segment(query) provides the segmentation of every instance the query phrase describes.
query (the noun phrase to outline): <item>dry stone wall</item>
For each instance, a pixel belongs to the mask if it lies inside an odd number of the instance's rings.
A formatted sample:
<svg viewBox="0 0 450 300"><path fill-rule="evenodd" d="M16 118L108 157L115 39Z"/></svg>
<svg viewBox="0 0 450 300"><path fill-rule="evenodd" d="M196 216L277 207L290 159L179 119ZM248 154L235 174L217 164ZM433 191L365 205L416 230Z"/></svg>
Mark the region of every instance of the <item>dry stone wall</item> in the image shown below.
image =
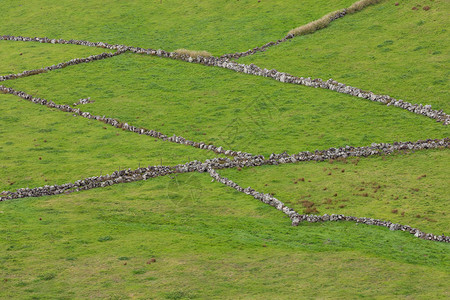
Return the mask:
<svg viewBox="0 0 450 300"><path fill-rule="evenodd" d="M208 172L212 169L222 169L240 167L255 167L265 165L274 165L304 161L322 161L342 157L348 157L380 155L387 155L400 150L416 150L433 149L445 147L449 147L450 138L439 140L431 140L412 142L398 142L391 144L382 143L380 144L373 144L367 147L356 147L332 148L325 150L318 150L314 152L302 152L292 155L284 154L272 154L269 159L265 159L263 155L251 156L237 156L232 159L228 158L218 158L208 159L203 162L195 160L184 164L180 164L173 166L150 166L146 168L140 168L133 170L129 169L116 171L109 175L96 176L61 185L47 185L43 187L21 189L17 189L15 192L5 191L0 194L0 201L29 197L37 197L58 194L107 186L115 184L144 180L155 177L168 175L173 173Z"/></svg>
<svg viewBox="0 0 450 300"><path fill-rule="evenodd" d="M214 179L253 197L282 211L289 216L294 227L303 221L313 222L332 221L347 221L387 227L391 230L400 230L409 232L415 236L424 239L445 242L450 242L450 237L428 234L409 226L370 218L359 218L351 216L337 215L326 215L320 216L299 214L269 194L259 193L249 187L245 189L228 179L221 177L214 169L284 164L305 161L321 161L338 158L378 155L386 155L403 150L417 150L441 148L449 148L450 138L421 140L414 142L402 142L373 144L367 147L351 147L333 148L311 152L306 151L290 155L286 153L278 154L272 153L268 159L261 155L252 155L248 153L225 150L221 147L193 142L177 136L169 137L159 132L135 127L117 120L103 116L95 116L67 105L60 105L48 100L34 97L24 92L5 87L0 85L0 92L16 95L26 100L90 119L95 119L115 127L177 143L214 151L214 152L234 156L234 159L224 158L214 158L204 162L194 161L174 166L155 166L151 167L116 171L110 175L95 176L74 182L60 185L50 185L34 188L18 189L14 192L7 191L0 193L0 201L29 197L36 197L68 193L116 184L137 181L175 173L198 172L208 172ZM101 42L95 43L86 41L6 36L0 36L0 40L31 41L56 44L73 44L118 50L114 53L104 53L86 58L74 60L45 68L0 77L0 81L38 74L72 65L111 57L129 51L134 53L151 55L224 68L252 75L267 77L283 82L328 89L377 102L402 108L414 113L424 115L446 125L450 124L450 117L441 110L433 110L430 105L413 104L384 95L379 95L340 83L331 79L324 81L317 79L298 77L275 70L262 69L252 64L248 65L232 62L226 57L193 57L173 52L120 45L113 45ZM82 98L76 105L85 103Z"/></svg>
<svg viewBox="0 0 450 300"><path fill-rule="evenodd" d="M266 51L270 47L278 45L287 41L295 37L295 35L290 33L283 37L283 38L276 41L272 41L265 44L259 47L256 47L252 49L250 49L244 52L239 52L221 55L220 58L233 59L239 59L239 58L255 54L255 53L262 52ZM329 16L329 22L328 24L337 19L344 17L347 13L347 9L342 9Z"/></svg>
<svg viewBox="0 0 450 300"><path fill-rule="evenodd" d="M416 237L428 240L450 243L450 236L440 235L435 235L430 233L426 233L407 225L403 225L381 220L370 218L362 218L351 216L347 216L340 214L334 214L330 215L326 214L322 216L318 215L313 215L299 214L294 210L285 205L284 203L269 194L261 193L256 191L250 187L243 188L236 183L226 177L222 177L213 169L209 169L208 172L213 179L238 191L247 194L264 203L269 205L286 214L291 220L293 226L298 226L301 222L305 221L313 223L317 222L334 221L350 221L370 225L386 227L393 231L396 230L405 231L412 234Z"/></svg>
<svg viewBox="0 0 450 300"><path fill-rule="evenodd" d="M369 147L359 147L331 148L326 150L311 152L302 152L292 155L284 154L273 154L267 160L262 156L225 158L219 158L209 159L204 162L193 161L173 166L151 166L133 170L129 169L116 171L111 174L91 177L60 185L46 185L42 187L18 189L14 192L6 191L0 193L0 201L30 197L36 197L63 194L103 187L121 183L133 182L176 173L201 172L207 172L216 180L239 191L247 194L285 213L291 220L293 226L298 226L300 222L347 221L387 227L391 230L399 230L409 232L415 236L424 239L443 242L450 242L450 237L442 235L440 236L423 232L415 228L382 220L341 215L305 215L299 214L271 195L258 192L251 188L243 188L229 179L221 177L214 169L268 165L276 165L282 163L290 163L313 160L318 161L341 157L362 156L389 154L399 150L418 150L449 147L450 138L440 140L431 140L412 142L401 142L390 144L373 144Z"/></svg>
<svg viewBox="0 0 450 300"><path fill-rule="evenodd" d="M112 53L103 53L96 55L92 55L88 57L84 58L78 58L74 59L54 65L43 68L31 70L27 70L20 73L7 75L3 76L0 76L0 82L3 81L25 77L39 74L44 73L58 69L61 69L66 67L83 63L87 63L95 61L113 57L121 54L126 52L126 48L119 48L116 52Z"/></svg>
<svg viewBox="0 0 450 300"><path fill-rule="evenodd" d="M44 105L50 108L54 108L64 112L68 112L85 118L99 121L114 127L133 132L138 134L145 135L164 140L165 141L186 145L201 149L212 151L218 154L222 154L232 156L240 156L249 157L253 156L249 153L239 151L227 150L220 146L218 147L214 145L191 141L179 136L174 135L170 137L160 132L143 128L139 128L120 121L116 119L103 116L99 116L93 115L88 112L84 112L77 108L72 108L70 105L58 104L52 101L32 96L22 91L20 91L0 85L0 92L7 94L11 94L34 103L37 104Z"/></svg>
<svg viewBox="0 0 450 300"><path fill-rule="evenodd" d="M91 100L90 97L86 98L78 99L80 100L76 102L72 104L74 105L72 106L76 106L90 103L94 103L95 102Z"/></svg>
<svg viewBox="0 0 450 300"><path fill-rule="evenodd" d="M182 60L188 62L229 69L238 72L258 76L271 78L281 82L302 85L310 87L326 89L384 104L388 106L393 106L401 108L413 113L423 115L433 119L446 125L450 124L450 115L448 115L441 110L436 110L432 109L431 105L414 104L385 95L380 95L341 83L331 79L324 81L320 78L314 79L294 76L284 72L280 72L274 69L269 70L265 68L263 69L253 64L248 65L244 64L240 64L229 60L228 58L208 57L199 56L194 58L188 55L165 51L161 49L157 50L149 48L147 49L122 45L113 45L101 42L94 42L75 40L70 40L42 38L35 37L35 38L16 36L2 35L0 40L29 41L33 41L42 43L63 44L72 44L128 51L139 54L144 54Z"/></svg>

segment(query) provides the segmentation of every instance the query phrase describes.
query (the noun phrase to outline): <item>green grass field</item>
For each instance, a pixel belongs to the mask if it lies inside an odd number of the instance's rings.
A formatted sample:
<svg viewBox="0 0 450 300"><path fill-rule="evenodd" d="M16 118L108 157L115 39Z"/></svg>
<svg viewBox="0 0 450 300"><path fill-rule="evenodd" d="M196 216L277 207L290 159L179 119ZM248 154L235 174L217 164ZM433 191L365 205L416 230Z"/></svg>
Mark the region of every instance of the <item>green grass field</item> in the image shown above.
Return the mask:
<svg viewBox="0 0 450 300"><path fill-rule="evenodd" d="M239 51L244 51L282 37L291 29L319 18L329 12L349 6L354 0L335 0L331 3L325 0L311 1L297 1L293 0L279 1L232 0L188 1L146 0L122 1L113 0L102 3L93 0L79 1L62 0L57 3L50 0L30 0L23 3L5 0L0 31L4 34L30 36L47 36L52 38L79 39L131 45L133 46L159 48L172 51L181 48L209 51L215 55Z"/></svg>
<svg viewBox="0 0 450 300"><path fill-rule="evenodd" d="M44 44L24 42L6 41L1 41L0 54L2 58L0 61L0 76L18 73L27 70L37 69L60 63L64 61L68 61L74 58L86 57L104 52L105 50L98 48L81 47L73 45Z"/></svg>
<svg viewBox="0 0 450 300"><path fill-rule="evenodd" d="M381 299L448 299L450 245L416 238L409 233L349 222L303 223L293 228L287 216L262 202L212 180L207 173L184 173L63 195L0 201L0 299L337 299L358 298ZM349 145L364 146L374 143L450 137L448 127L423 116L331 91L282 83L275 80L168 59L128 53L119 56L0 83L61 104L70 104L87 97L96 102L78 106L81 110L172 135L256 154L289 153ZM140 1L27 1L22 3L4 0L0 34L87 40L173 50L180 48L209 51L215 55L250 49L283 37L289 30L351 4L354 0L318 1ZM238 60L300 76L328 78L414 103L430 104L449 113L447 17L450 8L444 0L413 3L386 1L331 23L329 27ZM300 213L342 214L383 219L405 224L436 234L450 234L448 184L449 148L398 153L388 156L222 170L217 172L244 187L250 186L260 192L270 193ZM171 165L216 157L215 153L143 136L29 102L15 96L0 94L0 191L51 184L60 184L125 168L152 165ZM0 41L0 75L20 72L106 51L98 48L28 42Z"/></svg>
<svg viewBox="0 0 450 300"><path fill-rule="evenodd" d="M36 76L27 77L6 82L5 85L60 103L70 104L81 98L91 97L96 103L81 106L80 109L99 115L106 115L135 125L157 130L168 135L176 134L195 141L201 141L252 153L268 155L273 152L294 152L349 145L368 145L373 142L387 142L446 137L450 135L450 129L428 118L408 112L399 108L390 107L331 91L281 83L271 79L237 73L232 71L142 55L124 54L113 58L92 63L78 65Z"/></svg>
<svg viewBox="0 0 450 300"><path fill-rule="evenodd" d="M429 231L448 235L450 231L450 221L447 213L448 197L447 187L450 177L445 167L450 164L450 158L446 149L435 151L420 151L413 153L388 156L364 158L355 158L343 160L334 160L323 162L309 162L298 164L289 164L277 166L266 166L254 168L245 168L240 171L233 169L218 171L221 175L232 179L240 185L244 187L250 186L260 192L271 193L281 201L300 212L308 213L308 208L317 209L316 214L342 214L356 216L364 216L388 220L402 224L406 224Z"/></svg>
<svg viewBox="0 0 450 300"><path fill-rule="evenodd" d="M218 156L215 153L162 141L157 139L120 130L96 121L86 119L31 103L11 95L1 95L0 98L4 112L0 118L0 167L2 171L0 178L0 191L24 187L41 186L47 184L61 184L92 176L111 173L120 168L136 168L140 166L157 165L174 165L187 162L195 159L202 160Z"/></svg>
<svg viewBox="0 0 450 300"><path fill-rule="evenodd" d="M272 68L298 76L327 79L332 78L340 82L380 94L385 94L414 103L430 104L436 109L450 110L449 93L450 84L449 79L450 60L448 54L450 43L448 36L450 6L446 0L434 0L436 1L400 2L400 6L395 6L393 1L386 1L357 13L332 22L329 27L311 34L295 38L286 43L270 48L265 52L238 59L240 63L253 63L264 68ZM423 6L431 6L430 10L424 11ZM418 10L411 9L418 6Z"/></svg>
<svg viewBox="0 0 450 300"><path fill-rule="evenodd" d="M379 297L399 297L436 298L444 295L448 280L449 256L448 245L419 240L406 233L348 223L304 224L292 228L289 221L282 213L241 193L235 192L219 183L212 183L208 174L182 174L174 179L163 177L143 182L126 184L69 195L9 201L2 204L1 222L8 225L0 230L1 243L2 297L45 298L57 295L61 298L161 298L172 299L195 298L289 298L293 293L305 298L327 297L339 298L351 295L372 298L375 292ZM154 257L156 262L147 264Z"/></svg>

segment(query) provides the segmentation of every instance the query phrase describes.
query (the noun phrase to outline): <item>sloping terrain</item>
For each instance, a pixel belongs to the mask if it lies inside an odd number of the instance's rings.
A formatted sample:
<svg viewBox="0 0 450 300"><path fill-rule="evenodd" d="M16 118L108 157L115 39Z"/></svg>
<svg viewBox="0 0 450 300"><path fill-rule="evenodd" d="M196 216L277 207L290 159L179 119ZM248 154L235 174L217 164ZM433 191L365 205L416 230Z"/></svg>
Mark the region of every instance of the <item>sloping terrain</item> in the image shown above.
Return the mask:
<svg viewBox="0 0 450 300"><path fill-rule="evenodd" d="M281 213L241 193L235 192L219 183L211 183L208 174L182 174L173 179L168 177L60 196L24 199L2 203L2 223L7 225L1 231L2 296L25 298L33 295L45 298L60 295L64 298L111 298L244 298L265 297L286 298L299 293L306 298L325 297L339 298L350 294L371 297L375 292L381 297L414 295L421 298L439 297L445 294L449 263L448 244L420 240L402 232L391 232L387 229L348 223L307 224L291 228L289 219L283 218Z"/></svg>
<svg viewBox="0 0 450 300"><path fill-rule="evenodd" d="M446 2L438 0L414 5L384 1L351 14L344 10L329 26L309 34L287 38L265 50L237 59L198 56L196 52L166 52L181 48L207 51L217 56L256 47L284 37L292 29L351 5L353 1L196 1L113 1L104 5L91 1L31 1L21 3L6 1L0 26L0 75L19 74L0 78L0 193L0 285L0 298L37 299L108 298L127 299L346 298L351 297L436 299L448 297L450 249L448 210L449 154L448 53ZM288 77L283 71L296 76L330 78L365 90L359 90L329 82ZM413 103L432 104L435 111L426 106L398 107L390 96ZM381 98L366 91L390 95ZM217 173L230 179L218 181Z"/></svg>
<svg viewBox="0 0 450 300"><path fill-rule="evenodd" d="M367 8L360 12L335 21L327 28L308 35L293 38L288 42L272 47L264 52L238 59L242 63L253 63L261 67L273 68L299 76L327 79L331 78L344 83L381 94L387 94L414 103L430 104L436 109L450 110L449 93L449 69L450 63L448 55L450 44L448 36L450 6L447 1L438 0L434 1L402 2L396 7L393 1L386 1ZM423 10L428 6L430 10Z"/></svg>
<svg viewBox="0 0 450 300"><path fill-rule="evenodd" d="M450 128L438 124L433 120L393 107L386 108L382 105L331 91L277 82L269 78L263 78L210 67L153 57L137 55L129 53L93 63L81 64L39 75L8 81L8 86L60 104L71 104L80 98L90 97L95 103L83 105L82 109L97 115L106 115L134 125L160 131L170 136L174 134L193 140L216 144L231 149L266 155L285 151L294 152L352 145L369 145L373 142L388 142L447 137L450 133ZM52 81L52 85L44 84Z"/></svg>
<svg viewBox="0 0 450 300"><path fill-rule="evenodd" d="M168 50L183 48L209 51L215 55L236 51L243 51L270 40L277 39L291 29L319 18L328 12L349 6L354 0L338 0L331 2L324 0L297 1L293 0L279 1L260 1L250 0L228 1L215 0L190 2L181 0L172 1L158 0L115 1L107 3L100 3L94 0L82 1L61 0L56 3L50 0L32 0L21 3L11 0L6 0L4 4L3 16L0 31L4 34L30 36L45 36L57 38L90 40L94 42L101 41L113 44L127 44L142 47L162 48Z"/></svg>

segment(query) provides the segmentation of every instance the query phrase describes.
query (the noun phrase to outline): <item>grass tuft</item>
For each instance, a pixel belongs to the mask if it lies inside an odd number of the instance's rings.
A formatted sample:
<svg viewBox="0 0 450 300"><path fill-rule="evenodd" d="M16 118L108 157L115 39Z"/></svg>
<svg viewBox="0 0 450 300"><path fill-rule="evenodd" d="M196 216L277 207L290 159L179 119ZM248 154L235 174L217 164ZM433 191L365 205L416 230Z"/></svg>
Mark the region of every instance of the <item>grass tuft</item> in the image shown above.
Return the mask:
<svg viewBox="0 0 450 300"><path fill-rule="evenodd" d="M354 3L347 9L347 13L351 13L350 14L360 11L366 7L370 5L376 4L380 2L382 0L361 0Z"/></svg>
<svg viewBox="0 0 450 300"><path fill-rule="evenodd" d="M327 27L330 22L334 20L335 16L343 12L344 10L338 10L325 15L319 19L313 21L309 23L293 29L287 33L290 35L298 36L303 35L310 34L316 31ZM360 11L364 8L370 5L375 4L380 2L382 0L361 0L354 3L349 7L345 10L346 12L350 14Z"/></svg>
<svg viewBox="0 0 450 300"><path fill-rule="evenodd" d="M326 27L331 21L335 15L339 14L342 11L340 10L329 13L317 20L313 21L309 23L293 29L287 33L290 34L296 36L310 34L316 31Z"/></svg>
<svg viewBox="0 0 450 300"><path fill-rule="evenodd" d="M209 57L213 55L212 54L206 51L202 51L190 50L182 48L174 51L176 53L182 55L186 55L196 58L199 56L205 57Z"/></svg>

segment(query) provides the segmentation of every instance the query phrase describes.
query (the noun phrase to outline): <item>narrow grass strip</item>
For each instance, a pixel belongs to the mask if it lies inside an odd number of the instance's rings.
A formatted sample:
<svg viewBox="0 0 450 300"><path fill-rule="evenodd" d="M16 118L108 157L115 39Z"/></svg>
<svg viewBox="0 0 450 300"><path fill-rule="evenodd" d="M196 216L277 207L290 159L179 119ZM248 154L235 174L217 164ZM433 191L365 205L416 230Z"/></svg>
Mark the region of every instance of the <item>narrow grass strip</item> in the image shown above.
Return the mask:
<svg viewBox="0 0 450 300"><path fill-rule="evenodd" d="M298 214L294 209L290 208L272 195L258 192L250 187L243 188L236 183L226 177L222 177L213 169L209 169L210 176L215 180L240 192L247 194L260 201L271 206L284 213L291 219L293 226L298 226L301 222L306 221L312 223L330 221L350 221L370 225L380 226L389 228L392 231L399 230L408 232L416 237L427 240L450 243L450 236L440 235L435 235L430 233L426 233L407 225L403 225L381 220L370 218L360 218L352 216L338 215L333 214L329 215L326 214L322 216L312 215Z"/></svg>
<svg viewBox="0 0 450 300"><path fill-rule="evenodd" d="M214 145L191 141L179 136L174 135L170 137L160 132L153 130L149 130L145 128L141 128L130 125L128 123L119 121L118 119L101 116L92 115L91 113L83 111L77 108L72 108L71 106L62 104L63 105L57 104L53 101L35 97L22 91L20 91L0 85L0 93L11 94L33 103L46 106L49 108L54 108L64 112L72 113L85 118L99 121L111 126L136 133L142 135L146 135L166 141L186 145L205 150L216 152L214 153L235 156L247 156L251 158L252 154L244 152L229 150L227 150L220 146L218 147Z"/></svg>
<svg viewBox="0 0 450 300"><path fill-rule="evenodd" d="M30 70L26 70L20 73L15 74L11 74L3 76L0 76L0 82L3 81L26 77L43 73L59 69L62 69L71 66L83 63L87 63L95 61L109 58L114 57L123 53L127 51L125 47L119 49L113 53L109 53L105 52L97 55L92 55L88 57L84 58L76 58L71 60L46 67L38 69Z"/></svg>

